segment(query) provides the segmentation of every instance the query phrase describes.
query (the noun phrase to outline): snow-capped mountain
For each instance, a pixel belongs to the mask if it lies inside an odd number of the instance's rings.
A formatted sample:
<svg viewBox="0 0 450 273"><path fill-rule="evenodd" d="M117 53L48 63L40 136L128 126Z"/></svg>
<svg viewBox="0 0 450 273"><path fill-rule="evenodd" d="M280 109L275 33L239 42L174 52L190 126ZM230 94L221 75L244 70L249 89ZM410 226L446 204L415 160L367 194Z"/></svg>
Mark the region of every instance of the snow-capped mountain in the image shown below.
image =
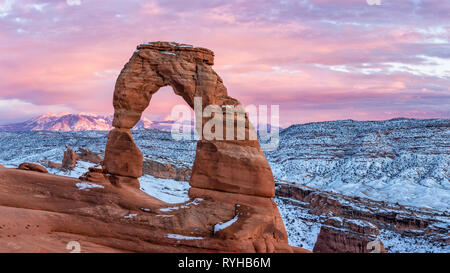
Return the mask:
<svg viewBox="0 0 450 273"><path fill-rule="evenodd" d="M47 113L40 116L36 117L24 122L5 125L0 125L0 131L88 131L93 130L104 131L111 130L112 128L113 115L101 115L89 113L81 113L77 114L65 113ZM170 131L172 126L175 121L168 120L166 121L151 121L143 116L133 129L156 129L166 131Z"/></svg>

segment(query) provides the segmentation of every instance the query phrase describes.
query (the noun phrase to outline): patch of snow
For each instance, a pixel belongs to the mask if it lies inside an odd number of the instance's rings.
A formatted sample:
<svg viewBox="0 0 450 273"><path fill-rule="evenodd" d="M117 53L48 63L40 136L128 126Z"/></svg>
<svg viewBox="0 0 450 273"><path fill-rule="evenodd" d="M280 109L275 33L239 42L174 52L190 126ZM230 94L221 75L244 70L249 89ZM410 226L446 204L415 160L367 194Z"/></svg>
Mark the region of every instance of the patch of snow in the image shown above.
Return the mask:
<svg viewBox="0 0 450 273"><path fill-rule="evenodd" d="M237 221L238 219L238 215L235 216L235 217L226 222L219 223L214 226L214 233L218 232L219 231L227 228Z"/></svg>
<svg viewBox="0 0 450 273"><path fill-rule="evenodd" d="M179 206L170 207L164 208L159 209L159 210L164 212L168 212L180 209L190 208L192 204L193 205L195 206L199 205L200 202L204 200L201 198L196 198L190 202L184 204Z"/></svg>
<svg viewBox="0 0 450 273"><path fill-rule="evenodd" d="M124 217L124 218L129 219L136 217L138 214L130 214L132 213L129 214L125 216Z"/></svg>
<svg viewBox="0 0 450 273"><path fill-rule="evenodd" d="M178 239L189 240L193 240L204 239L204 237L185 236L184 235L176 234L167 234L167 237L173 239Z"/></svg>
<svg viewBox="0 0 450 273"><path fill-rule="evenodd" d="M167 203L181 203L189 201L188 191L190 187L188 182L178 181L171 179L166 179L156 178L150 175L145 175L139 178L141 190L142 190L149 195L159 199Z"/></svg>
<svg viewBox="0 0 450 273"><path fill-rule="evenodd" d="M80 182L75 184L78 189L83 190L88 190L94 188L104 188L104 186L88 182Z"/></svg>
<svg viewBox="0 0 450 273"><path fill-rule="evenodd" d="M163 51L160 53L164 54L169 55L176 55L176 53Z"/></svg>
<svg viewBox="0 0 450 273"><path fill-rule="evenodd" d="M346 219L346 221L362 227L368 227L377 229L377 227L371 223L367 221L364 221L356 219Z"/></svg>

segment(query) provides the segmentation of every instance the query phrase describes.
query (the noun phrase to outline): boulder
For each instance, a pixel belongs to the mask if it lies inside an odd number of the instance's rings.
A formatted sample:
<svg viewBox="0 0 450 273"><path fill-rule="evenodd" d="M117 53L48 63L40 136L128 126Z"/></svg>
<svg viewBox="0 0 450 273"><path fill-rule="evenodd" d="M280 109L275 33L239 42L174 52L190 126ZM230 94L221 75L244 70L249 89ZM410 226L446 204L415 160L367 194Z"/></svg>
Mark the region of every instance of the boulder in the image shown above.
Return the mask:
<svg viewBox="0 0 450 273"><path fill-rule="evenodd" d="M23 163L19 165L18 169L31 171L43 173L48 173L47 169L44 167L38 164L30 163Z"/></svg>

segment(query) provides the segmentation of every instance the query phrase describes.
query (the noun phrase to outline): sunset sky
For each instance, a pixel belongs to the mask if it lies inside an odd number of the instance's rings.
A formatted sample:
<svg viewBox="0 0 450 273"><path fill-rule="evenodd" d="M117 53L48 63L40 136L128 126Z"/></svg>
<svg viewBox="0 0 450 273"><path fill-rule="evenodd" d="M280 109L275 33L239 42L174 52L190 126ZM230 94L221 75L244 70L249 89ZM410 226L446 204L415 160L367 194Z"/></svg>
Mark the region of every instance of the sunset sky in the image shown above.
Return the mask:
<svg viewBox="0 0 450 273"><path fill-rule="evenodd" d="M342 119L375 120L399 117L432 118L450 118L450 1L438 0L381 0L381 5L368 5L367 0L299 0L295 1L181 0L142 1L137 0L0 0L0 124L22 121L45 112L79 112L112 113L112 96L116 78L138 44L149 41L176 41L208 48L215 52L215 69L223 79L230 95L247 104L280 105L280 119L282 127L294 123ZM169 115L172 105L185 103L167 87L155 95L145 115L151 119L162 119Z"/></svg>

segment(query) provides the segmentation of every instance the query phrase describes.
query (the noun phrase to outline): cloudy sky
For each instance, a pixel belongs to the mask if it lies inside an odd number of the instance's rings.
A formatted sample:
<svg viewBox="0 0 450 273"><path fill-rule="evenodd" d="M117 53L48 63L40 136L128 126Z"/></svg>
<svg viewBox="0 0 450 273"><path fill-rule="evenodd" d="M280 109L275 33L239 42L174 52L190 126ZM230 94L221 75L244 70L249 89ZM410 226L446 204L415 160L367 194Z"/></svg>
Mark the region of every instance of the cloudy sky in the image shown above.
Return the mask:
<svg viewBox="0 0 450 273"><path fill-rule="evenodd" d="M20 121L45 112L82 112L111 113L113 88L119 72L139 43L150 41L178 41L212 49L216 56L214 69L222 76L230 94L245 104L280 105L280 119L283 127L293 123L342 119L375 120L397 117L415 117L419 118L450 117L450 1L436 0L381 0L381 5L369 5L366 0L301 0L293 1L253 0L249 1L233 0L164 0L158 1L128 0L0 0L0 124ZM185 103L169 88L163 88L154 96L145 116L159 120L168 115L173 105Z"/></svg>

